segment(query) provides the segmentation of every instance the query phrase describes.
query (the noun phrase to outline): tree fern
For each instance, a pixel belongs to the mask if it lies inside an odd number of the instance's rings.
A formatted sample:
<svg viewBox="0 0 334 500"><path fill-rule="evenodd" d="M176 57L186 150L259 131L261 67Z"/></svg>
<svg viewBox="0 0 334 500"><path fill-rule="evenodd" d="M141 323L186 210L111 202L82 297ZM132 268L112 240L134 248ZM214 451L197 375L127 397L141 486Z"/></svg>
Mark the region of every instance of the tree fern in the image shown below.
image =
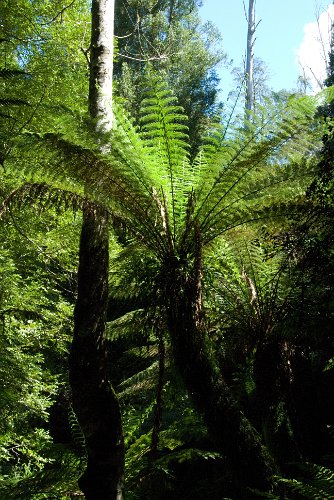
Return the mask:
<svg viewBox="0 0 334 500"><path fill-rule="evenodd" d="M250 424L234 403L229 388L222 378L214 357L203 312L202 293L202 279L211 243L227 231L247 223L280 216L287 213L287 204L303 194L303 186L322 129L313 119L316 101L311 98L290 101L282 114L272 113L258 124L254 122L250 128L237 130L231 135L224 133L211 149L203 150L193 166L188 163L184 128L179 108L175 107L174 100L159 84L143 104L141 132L137 134L131 123L122 117L113 131L103 137L91 133L89 127L83 127L77 136L55 133L24 136L24 148L39 148L38 168L54 186L75 190L79 195L84 191L90 199L103 205L126 226L131 239L143 252L148 250L154 270L150 296L151 304L164 311L176 365L195 404L203 415L209 431L219 450L224 451L248 483L254 486L270 486L275 467ZM253 276L244 276L244 293L254 295L251 283L258 277L253 271ZM26 161L27 171L34 176L35 161L30 164ZM101 141L108 145L101 152ZM231 428L239 430L231 437Z"/></svg>
<svg viewBox="0 0 334 500"><path fill-rule="evenodd" d="M312 98L292 101L284 111L283 118L271 114L265 123L248 131L240 130L231 138L225 139L212 151L202 150L192 166L188 163L186 136L180 110L164 88L158 86L142 106L143 121L141 136L124 116L118 119L119 111L115 113L119 123L111 135L103 139L111 142L107 153L101 154L98 140L86 142L90 132L83 133L81 142L53 133L30 137L30 145L25 137L26 146L31 147L38 142L42 156L40 166L51 181L68 188L69 183L84 185L87 193L94 199L106 205L113 213L122 218L139 240L143 239L161 259L164 254L180 244L188 223L190 205L194 205L192 219L197 221L205 245L226 231L243 223L270 217L270 208L274 208L275 216L287 211L282 199L289 200L303 192L310 163L300 161L301 154L310 155L317 134L316 130L309 131L316 103ZM26 163L27 170L31 172L31 167ZM292 149L295 155L290 159Z"/></svg>
<svg viewBox="0 0 334 500"><path fill-rule="evenodd" d="M215 260L212 262L210 287L214 289L213 297L220 309L220 318L226 318L227 325L234 324L237 330L242 331L242 335L256 335L258 339L270 335L278 321L282 319L286 313L287 302L294 288L293 281L289 279L289 268L287 264L287 258L277 254L268 257L263 248L257 244L249 243L242 239L229 243L225 242L216 248Z"/></svg>

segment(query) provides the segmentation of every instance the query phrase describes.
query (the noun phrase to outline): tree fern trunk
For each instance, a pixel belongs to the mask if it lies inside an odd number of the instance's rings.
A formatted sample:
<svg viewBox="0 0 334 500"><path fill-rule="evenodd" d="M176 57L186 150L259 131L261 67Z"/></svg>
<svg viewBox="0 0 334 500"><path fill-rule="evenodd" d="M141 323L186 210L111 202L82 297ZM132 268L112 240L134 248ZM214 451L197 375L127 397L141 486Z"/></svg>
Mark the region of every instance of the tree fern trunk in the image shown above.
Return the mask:
<svg viewBox="0 0 334 500"><path fill-rule="evenodd" d="M258 424L263 436L265 444L280 463L284 463L298 461L302 459L295 440L291 433L288 410L289 410L294 376L291 365L292 357L292 349L288 342L277 337L272 333L260 343L256 349L253 367L253 374L256 385L254 404L254 412L257 417Z"/></svg>
<svg viewBox="0 0 334 500"><path fill-rule="evenodd" d="M153 456L157 452L159 443L161 425L162 411L162 396L164 384L165 358L165 348L164 341L161 334L161 336L158 349L159 353L159 363L158 380L156 392L156 400L154 412L154 417L152 433L150 451Z"/></svg>
<svg viewBox="0 0 334 500"><path fill-rule="evenodd" d="M183 275L181 270L170 265L169 296L167 312L169 329L175 361L187 389L195 405L202 415L207 426L210 436L217 447L228 459L237 476L237 483L261 489L265 489L270 486L273 474L277 472L270 456L263 446L257 433L243 414L234 400L227 385L223 379L210 351L209 340L206 333L202 317L201 280L200 271L196 268L191 278L188 273Z"/></svg>
<svg viewBox="0 0 334 500"><path fill-rule="evenodd" d="M73 405L86 440L88 460L86 471L78 482L87 500L122 500L122 494L124 459L124 449L120 410L117 398L110 384L107 368L107 352L105 338L105 327L108 297L108 245L107 214L102 209L87 203L83 213L83 222L80 242L78 280L78 294L74 316L74 334L70 357L70 382L72 390ZM108 132L112 126L113 24L114 0L92 0L92 24L89 97L89 108L91 117L95 120L96 129L101 133Z"/></svg>

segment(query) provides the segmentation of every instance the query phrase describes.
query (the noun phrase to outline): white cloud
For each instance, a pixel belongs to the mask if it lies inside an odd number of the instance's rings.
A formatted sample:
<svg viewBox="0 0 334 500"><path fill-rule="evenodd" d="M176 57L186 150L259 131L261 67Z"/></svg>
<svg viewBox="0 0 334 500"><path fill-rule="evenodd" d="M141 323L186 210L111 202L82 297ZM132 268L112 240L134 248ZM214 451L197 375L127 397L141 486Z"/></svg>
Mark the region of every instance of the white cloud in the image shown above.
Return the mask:
<svg viewBox="0 0 334 500"><path fill-rule="evenodd" d="M319 90L321 84L326 77L326 63L330 46L331 28L334 17L334 4L329 4L326 11L320 14L315 22L306 24L303 29L304 33L304 38L300 45L296 51L296 60L299 66L301 75L309 79L313 91Z"/></svg>

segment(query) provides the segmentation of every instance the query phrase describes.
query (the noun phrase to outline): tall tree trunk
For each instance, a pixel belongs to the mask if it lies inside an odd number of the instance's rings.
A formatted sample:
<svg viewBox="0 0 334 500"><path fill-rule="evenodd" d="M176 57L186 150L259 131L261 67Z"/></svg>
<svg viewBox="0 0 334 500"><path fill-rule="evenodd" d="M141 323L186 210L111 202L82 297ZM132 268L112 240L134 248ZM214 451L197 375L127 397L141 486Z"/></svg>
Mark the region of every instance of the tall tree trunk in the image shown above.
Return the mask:
<svg viewBox="0 0 334 500"><path fill-rule="evenodd" d="M272 477L277 471L271 458L261 442L260 437L243 414L231 395L229 388L223 379L219 369L212 355L208 337L204 326L201 291L201 265L198 258L192 276L183 272L180 263L175 260L169 263L168 305L167 310L168 324L175 362L187 389L195 405L203 416L210 435L217 448L227 457L237 477L237 483L262 489L268 488L272 482Z"/></svg>
<svg viewBox="0 0 334 500"><path fill-rule="evenodd" d="M103 210L87 203L85 209L80 244L80 258L78 274L78 296L74 316L75 323L74 334L70 356L70 381L72 389L73 406L85 437L88 459L86 471L80 479L79 484L87 500L122 500L122 494L124 451L120 411L117 398L108 378L107 356L105 333L106 310L108 295L108 236L107 219Z"/></svg>
<svg viewBox="0 0 334 500"><path fill-rule="evenodd" d="M124 460L124 449L120 410L118 400L108 378L105 326L108 298L108 221L106 211L87 202L84 210L79 255L78 284L78 295L74 315L74 333L70 356L70 382L72 390L73 406L86 441L88 459L86 471L80 479L79 484L87 500L122 500ZM95 120L96 127L101 133L108 132L112 126L113 24L114 0L92 0L92 23L89 98L89 108L91 117Z"/></svg>
<svg viewBox="0 0 334 500"><path fill-rule="evenodd" d="M114 26L114 16L115 0L92 0L92 29L91 38L90 61L89 100L89 109L91 117L97 120L96 126L99 131L104 132L111 131L113 118L112 111L112 90L113 68L113 48Z"/></svg>
<svg viewBox="0 0 334 500"><path fill-rule="evenodd" d="M253 51L254 45L254 37L256 28L255 21L255 0L249 0L249 5L247 21L248 23L247 41L246 60L246 69L245 73L246 79L246 96L245 109L252 112L254 105L254 55Z"/></svg>

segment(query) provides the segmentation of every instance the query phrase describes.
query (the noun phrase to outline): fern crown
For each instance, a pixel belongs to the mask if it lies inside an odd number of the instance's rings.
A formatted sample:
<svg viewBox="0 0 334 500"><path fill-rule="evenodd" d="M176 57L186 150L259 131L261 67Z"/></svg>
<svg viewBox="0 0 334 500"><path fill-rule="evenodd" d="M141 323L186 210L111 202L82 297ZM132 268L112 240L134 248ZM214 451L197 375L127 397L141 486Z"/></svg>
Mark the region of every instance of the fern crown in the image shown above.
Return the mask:
<svg viewBox="0 0 334 500"><path fill-rule="evenodd" d="M311 171L315 137L320 139L322 130L311 129L317 104L314 98L291 99L283 111L263 112L260 119L255 119L247 126L234 126L228 131L221 127L213 128L194 161L190 164L186 118L174 98L162 83L154 82L142 104L140 128L135 127L120 106L115 106L115 126L111 133L103 138L94 136L90 127L83 133L83 122L78 133L50 133L41 135L31 134L22 141L26 149L38 145L41 156L38 169L55 187L64 187L80 194L85 190L94 201L104 204L113 215L122 221L136 240L152 250L159 259L165 259L168 254L181 259L194 254L196 243L193 232L201 236L201 242L205 246L227 231L249 221L258 221L287 211L289 202L303 193ZM26 169L31 177L35 178L34 166L26 163ZM103 139L110 145L102 154L100 145Z"/></svg>

